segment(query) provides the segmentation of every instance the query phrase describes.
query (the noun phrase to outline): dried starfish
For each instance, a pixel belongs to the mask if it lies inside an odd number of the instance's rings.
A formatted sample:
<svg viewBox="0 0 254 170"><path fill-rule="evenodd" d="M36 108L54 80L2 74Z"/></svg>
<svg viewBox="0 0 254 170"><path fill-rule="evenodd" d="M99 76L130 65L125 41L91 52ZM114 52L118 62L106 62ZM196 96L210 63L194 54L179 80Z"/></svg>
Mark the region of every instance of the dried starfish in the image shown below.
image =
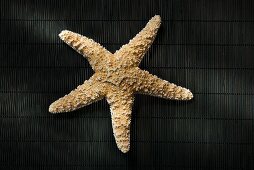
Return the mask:
<svg viewBox="0 0 254 170"><path fill-rule="evenodd" d="M148 50L155 38L161 22L161 17L157 15L152 17L145 27L127 44L122 46L120 50L117 51L113 54L91 39L73 32L65 30L60 33L59 36L62 40L82 55L86 57L95 72L93 76L68 94L51 104L48 111L52 113L67 112L72 111L88 105L105 97L110 106L113 131L117 147L124 153L128 152L130 147L130 128L132 107L134 100L134 94L137 93L145 94L159 97L167 99L180 100L189 100L193 98L192 93L187 89L161 79L139 68L138 67L143 57Z"/></svg>

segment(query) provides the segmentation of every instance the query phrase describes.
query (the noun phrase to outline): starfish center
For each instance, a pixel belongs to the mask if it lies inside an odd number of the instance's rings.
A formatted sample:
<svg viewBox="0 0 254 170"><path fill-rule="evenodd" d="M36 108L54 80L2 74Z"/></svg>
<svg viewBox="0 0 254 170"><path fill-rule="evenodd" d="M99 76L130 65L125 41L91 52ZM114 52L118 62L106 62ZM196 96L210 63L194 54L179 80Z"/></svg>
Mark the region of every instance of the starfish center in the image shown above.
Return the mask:
<svg viewBox="0 0 254 170"><path fill-rule="evenodd" d="M96 73L96 80L100 81L101 82L109 84L111 86L115 86L119 87L124 86L128 84L129 87L135 83L135 78L137 74L136 73L138 69L137 67L126 69L120 68L122 67L107 67L106 71ZM133 77L134 75L134 79Z"/></svg>

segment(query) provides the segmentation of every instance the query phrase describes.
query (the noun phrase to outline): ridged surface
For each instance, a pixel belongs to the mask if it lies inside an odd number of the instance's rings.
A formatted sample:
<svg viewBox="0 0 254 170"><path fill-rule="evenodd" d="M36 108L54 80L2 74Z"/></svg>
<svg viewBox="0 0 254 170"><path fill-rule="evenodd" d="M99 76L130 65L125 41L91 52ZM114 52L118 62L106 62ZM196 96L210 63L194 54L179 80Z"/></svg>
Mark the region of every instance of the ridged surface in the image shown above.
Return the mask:
<svg viewBox="0 0 254 170"><path fill-rule="evenodd" d="M254 0L222 0L218 1L182 0L120 0L87 0L83 1L51 0L0 0L1 25L0 32L0 92L0 169L22 169L26 170L41 169L47 170L52 169L113 169L170 169L174 170L199 169L219 170L224 169L240 169L247 170L254 169L253 157L254 129L253 119L254 105L253 87L254 83L253 59L254 53L254 19L253 12ZM117 50L141 30L150 18L156 14L162 16L162 24L155 41L141 63L140 67L159 77L191 89L195 97L193 101L185 102L177 102L144 95L136 95L132 111L131 136L131 149L127 154L123 154L116 149L115 142L112 132L111 118L106 100L100 101L71 113L49 115L48 106L53 102L81 84L93 74L90 64L83 57L63 43L57 35L64 29L68 29L86 36L98 42L111 52Z"/></svg>

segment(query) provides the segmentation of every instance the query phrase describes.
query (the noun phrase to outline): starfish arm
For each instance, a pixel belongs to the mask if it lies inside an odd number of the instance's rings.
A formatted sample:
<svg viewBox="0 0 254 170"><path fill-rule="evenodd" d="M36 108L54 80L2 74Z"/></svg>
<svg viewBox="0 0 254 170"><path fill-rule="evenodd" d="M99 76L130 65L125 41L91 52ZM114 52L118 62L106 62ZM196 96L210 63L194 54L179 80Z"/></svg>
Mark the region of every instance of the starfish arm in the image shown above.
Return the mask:
<svg viewBox="0 0 254 170"><path fill-rule="evenodd" d="M86 81L82 85L78 86L75 90L71 91L68 95L66 95L63 97L52 103L49 108L49 112L53 113L57 113L73 111L97 101L101 100L104 96L103 88L101 84L93 80L90 79Z"/></svg>
<svg viewBox="0 0 254 170"><path fill-rule="evenodd" d="M102 69L102 65L106 62L109 56L112 55L111 53L98 43L93 40L79 34L67 30L63 30L59 35L60 38L66 43L79 53L87 58L89 62L93 69L94 70L100 70Z"/></svg>
<svg viewBox="0 0 254 170"><path fill-rule="evenodd" d="M189 100L193 98L193 94L191 93L189 89L184 88L180 86L178 86L165 80L163 80L147 72L147 71L140 70L139 69L138 74L140 78L136 88L137 93L146 94L153 96L159 97L167 99L178 100Z"/></svg>
<svg viewBox="0 0 254 170"><path fill-rule="evenodd" d="M107 100L110 106L112 121L112 126L115 140L118 148L124 153L128 152L130 148L130 129L131 117L132 107L134 99L133 95L130 93L116 91L112 93L108 93L107 98Z"/></svg>
<svg viewBox="0 0 254 170"><path fill-rule="evenodd" d="M145 27L131 40L130 40L128 44L122 46L121 49L115 52L115 56L120 57L128 63L127 64L127 65L138 66L140 63L143 57L153 42L157 34L157 32L160 26L161 20L160 16L158 15L154 15L156 16L152 17ZM122 63L125 64L127 63Z"/></svg>

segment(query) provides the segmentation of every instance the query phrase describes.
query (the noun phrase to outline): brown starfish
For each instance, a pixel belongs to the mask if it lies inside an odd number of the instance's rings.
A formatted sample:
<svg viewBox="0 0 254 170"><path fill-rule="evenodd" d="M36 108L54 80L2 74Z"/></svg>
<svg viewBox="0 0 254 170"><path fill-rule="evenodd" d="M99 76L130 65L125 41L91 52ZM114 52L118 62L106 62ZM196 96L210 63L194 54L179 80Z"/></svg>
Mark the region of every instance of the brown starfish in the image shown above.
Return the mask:
<svg viewBox="0 0 254 170"><path fill-rule="evenodd" d="M122 46L121 49L112 54L99 44L86 37L70 31L62 31L59 35L60 38L75 50L87 58L92 68L95 72L93 76L68 94L51 104L49 108L49 112L54 113L67 112L75 110L88 105L105 97L110 106L113 131L117 146L123 153L128 152L130 147L130 128L132 107L134 100L134 94L137 93L145 94L159 97L167 99L180 100L189 100L193 98L192 93L187 89L161 79L139 68L138 67L143 57L151 45L155 38L161 22L160 16L156 15L146 25L128 44Z"/></svg>

